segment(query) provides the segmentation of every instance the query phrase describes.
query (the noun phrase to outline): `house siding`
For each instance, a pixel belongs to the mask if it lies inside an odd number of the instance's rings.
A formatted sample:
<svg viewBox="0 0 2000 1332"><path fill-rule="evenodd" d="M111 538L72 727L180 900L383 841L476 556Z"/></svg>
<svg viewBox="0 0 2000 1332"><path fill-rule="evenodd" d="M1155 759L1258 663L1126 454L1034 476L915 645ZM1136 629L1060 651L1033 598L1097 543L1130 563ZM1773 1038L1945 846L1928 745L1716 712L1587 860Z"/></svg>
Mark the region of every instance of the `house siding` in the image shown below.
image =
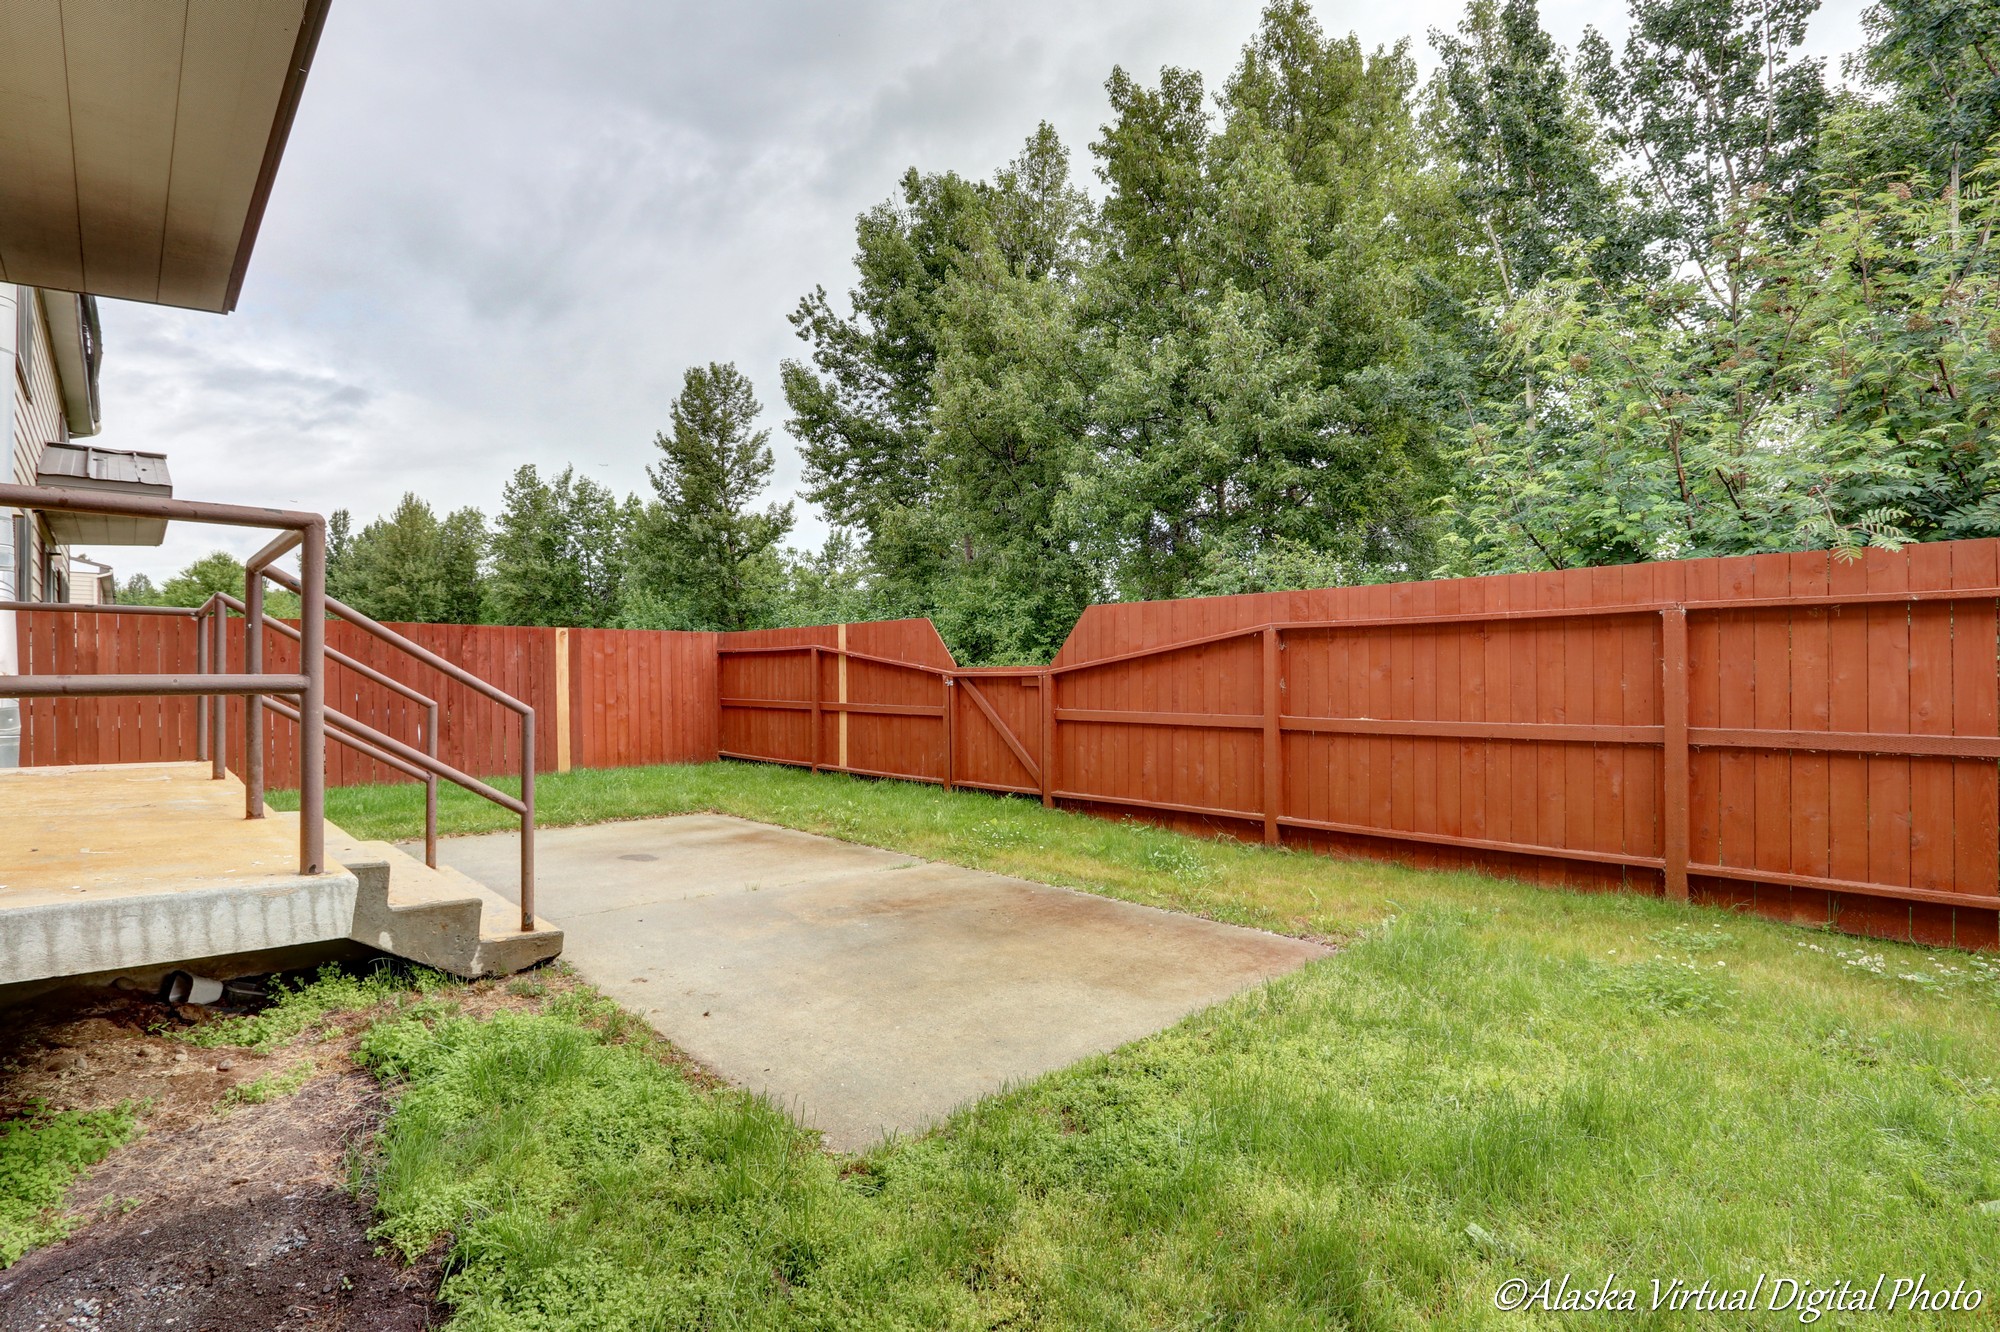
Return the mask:
<svg viewBox="0 0 2000 1332"><path fill-rule="evenodd" d="M53 349L36 289L16 286L0 288L0 298L12 297L0 314L16 327L17 307L24 303L33 314L32 329L25 349L16 348L15 364L7 369L14 398L11 478L16 484L33 485L44 448L50 443L63 441L67 435ZM38 523L31 534L31 547L22 563L28 584L24 594L27 599L45 599L48 594L42 582L44 544ZM59 568L66 567L68 551L56 546L53 563Z"/></svg>

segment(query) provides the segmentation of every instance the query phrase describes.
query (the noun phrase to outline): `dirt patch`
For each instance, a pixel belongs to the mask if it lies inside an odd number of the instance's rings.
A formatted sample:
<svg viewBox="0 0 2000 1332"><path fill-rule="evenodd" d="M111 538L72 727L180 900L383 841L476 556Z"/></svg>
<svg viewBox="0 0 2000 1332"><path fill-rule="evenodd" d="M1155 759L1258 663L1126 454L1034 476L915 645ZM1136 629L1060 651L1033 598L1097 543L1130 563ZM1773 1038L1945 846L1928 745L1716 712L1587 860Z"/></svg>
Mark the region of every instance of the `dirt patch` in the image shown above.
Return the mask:
<svg viewBox="0 0 2000 1332"><path fill-rule="evenodd" d="M141 1137L99 1164L71 1190L66 1204L84 1219L67 1239L28 1254L0 1275L0 1332L47 1328L94 1332L189 1330L421 1329L447 1322L450 1310L435 1299L442 1275L439 1254L409 1266L368 1239L370 1209L349 1190L355 1159L367 1151L389 1108L381 1088L352 1058L359 1035L389 1008L333 1014L284 1047L265 1055L234 1047L201 1048L171 1033L229 1015L197 1006L171 1007L143 994L92 988L50 995L0 1016L0 1123L40 1106L77 1111L141 1105ZM476 983L438 996L469 1017L536 1009L580 984L561 964L520 978ZM713 1074L652 1034L646 1024L599 1000L597 1015L613 1039L641 1041L700 1088L720 1085Z"/></svg>
<svg viewBox="0 0 2000 1332"><path fill-rule="evenodd" d="M201 1117L238 1082L263 1075L267 1062L237 1051L201 1050L165 1033L213 1018L207 1010L192 1008L180 1011L147 996L106 988L60 991L6 1013L0 1036L0 1121L17 1117L39 1100L53 1109L95 1110L135 1101L148 1105L145 1121L149 1130L178 1129Z"/></svg>
<svg viewBox="0 0 2000 1332"><path fill-rule="evenodd" d="M348 1161L379 1125L385 1108L373 1079L356 1069L318 1075L289 1098L260 1105L236 1105L179 1128L152 1131L109 1159L72 1194L71 1204L95 1217L66 1241L28 1255L0 1276L0 1330L68 1328L105 1332L146 1329L423 1329L443 1320L434 1300L440 1275L434 1262L410 1268L377 1252L366 1233L371 1217L346 1188Z"/></svg>
<svg viewBox="0 0 2000 1332"><path fill-rule="evenodd" d="M225 1015L199 1006L171 1007L145 995L108 988L62 992L9 1012L0 1036L0 1123L40 1106L89 1111L130 1103L142 1106L139 1140L109 1157L72 1189L67 1205L86 1218L67 1239L27 1255L0 1275L0 1332L48 1328L111 1332L163 1329L422 1329L446 1321L435 1295L442 1275L435 1259L408 1267L366 1237L372 1216L348 1188L352 1163L379 1128L388 1108L377 1082L352 1062L354 1039L378 1013L340 1014L268 1056L237 1048L199 1048L170 1034ZM489 982L452 993L464 1012L483 1016L503 1008L526 1008L571 984L558 972L525 986ZM274 1083L298 1089L266 1099Z"/></svg>

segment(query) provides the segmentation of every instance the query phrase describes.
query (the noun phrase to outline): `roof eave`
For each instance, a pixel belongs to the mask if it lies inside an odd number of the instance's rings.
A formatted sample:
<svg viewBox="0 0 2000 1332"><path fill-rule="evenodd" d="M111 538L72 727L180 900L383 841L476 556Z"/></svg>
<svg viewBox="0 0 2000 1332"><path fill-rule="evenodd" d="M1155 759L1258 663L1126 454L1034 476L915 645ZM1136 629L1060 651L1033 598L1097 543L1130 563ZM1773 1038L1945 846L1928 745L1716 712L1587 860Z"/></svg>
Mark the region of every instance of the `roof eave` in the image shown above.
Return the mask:
<svg viewBox="0 0 2000 1332"><path fill-rule="evenodd" d="M324 25L331 0L307 0L291 61L231 269L221 313L228 314L236 307L255 243Z"/></svg>

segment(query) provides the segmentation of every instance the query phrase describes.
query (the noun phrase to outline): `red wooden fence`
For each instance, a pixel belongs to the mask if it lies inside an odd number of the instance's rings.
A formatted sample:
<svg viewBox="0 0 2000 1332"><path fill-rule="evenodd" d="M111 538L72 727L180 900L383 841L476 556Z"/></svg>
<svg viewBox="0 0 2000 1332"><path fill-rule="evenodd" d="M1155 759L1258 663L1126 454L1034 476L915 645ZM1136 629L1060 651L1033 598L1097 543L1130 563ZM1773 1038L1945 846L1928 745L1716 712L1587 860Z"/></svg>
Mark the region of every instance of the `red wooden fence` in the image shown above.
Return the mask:
<svg viewBox="0 0 2000 1332"><path fill-rule="evenodd" d="M725 754L1042 795L1050 803L1425 865L1478 867L1582 886L1630 885L1888 937L1993 948L2000 894L2000 657L1995 655L2000 541L1925 544L1845 562L1821 552L1089 608L1049 669L954 670L922 621L870 627L872 650L829 629L724 636L719 671Z"/></svg>
<svg viewBox="0 0 2000 1332"><path fill-rule="evenodd" d="M1489 869L1582 886L1634 886L1877 935L1994 948L2000 900L2000 541L1924 544L1847 563L1821 552L1089 608L1051 667L960 669L926 620L728 634L399 626L404 632L537 706L543 768L746 758L1040 796L1046 803L1348 853ZM29 701L23 762L100 762L193 757L194 707L190 700ZM193 625L170 617L23 613L23 669L33 672L193 670ZM442 756L476 774L508 771L518 732L499 711L336 624L328 642L440 699ZM415 744L419 710L335 667L329 702ZM395 779L335 746L330 782ZM292 781L289 724L272 719L272 784ZM269 669L284 669L291 645L272 640Z"/></svg>
<svg viewBox="0 0 2000 1332"><path fill-rule="evenodd" d="M394 629L535 707L540 722L536 769L705 761L715 757L713 634L417 624L396 624ZM196 758L195 699L25 700L22 763L28 765L184 760ZM19 613L21 668L25 673L196 672L198 665L194 621L175 616L95 614L56 610ZM328 625L327 644L438 700L440 758L475 776L518 774L520 733L516 718L477 693L429 670L380 641L336 620ZM335 663L328 663L327 706L420 748L423 708ZM266 714L266 773L271 787L297 785L294 724ZM409 780L344 746L327 744L328 783L342 785ZM296 670L297 645L276 635L266 635L265 670ZM240 770L242 731L241 705L232 699L225 728L230 767ZM229 659L242 663L243 621L229 623Z"/></svg>
<svg viewBox="0 0 2000 1332"><path fill-rule="evenodd" d="M570 736L571 762L561 766L606 767L713 760L718 750L715 672L717 634L658 631L576 629L552 631L566 642L569 708L567 718L557 715L551 734Z"/></svg>

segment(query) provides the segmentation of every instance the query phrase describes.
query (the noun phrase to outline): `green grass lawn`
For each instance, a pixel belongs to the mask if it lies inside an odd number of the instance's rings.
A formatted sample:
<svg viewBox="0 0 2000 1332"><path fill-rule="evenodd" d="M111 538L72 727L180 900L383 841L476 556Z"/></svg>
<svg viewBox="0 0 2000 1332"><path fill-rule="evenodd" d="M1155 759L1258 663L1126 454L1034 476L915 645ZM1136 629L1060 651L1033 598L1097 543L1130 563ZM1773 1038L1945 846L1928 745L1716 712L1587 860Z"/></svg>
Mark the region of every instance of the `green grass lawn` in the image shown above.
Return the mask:
<svg viewBox="0 0 2000 1332"><path fill-rule="evenodd" d="M931 1134L848 1159L824 1153L779 1113L740 1094L695 1088L599 1001L473 1022L438 1004L375 1029L364 1052L401 1095L370 1172L388 1239L413 1252L450 1235L459 1328L676 1327L1515 1327L1604 1320L1494 1310L1493 1293L1509 1277L1637 1286L1640 1312L1618 1323L1665 1327L1798 1326L1798 1313L1646 1312L1653 1279L1749 1285L1759 1274L1824 1284L1926 1275L1932 1287L1999 1283L2000 1133L2000 966L1985 958L1868 942L1629 895L1594 895L1203 841L975 794L741 764L551 776L539 788L548 824L711 809L1345 944L1339 954L1146 1040L974 1105ZM401 787L330 791L328 815L362 837L417 834L419 792ZM1992 1293L1980 1314L1875 1315L1885 1326L1971 1326L1991 1317ZM506 827L477 801L445 801L448 831ZM1827 1315L1818 1326L1868 1326L1868 1316Z"/></svg>

